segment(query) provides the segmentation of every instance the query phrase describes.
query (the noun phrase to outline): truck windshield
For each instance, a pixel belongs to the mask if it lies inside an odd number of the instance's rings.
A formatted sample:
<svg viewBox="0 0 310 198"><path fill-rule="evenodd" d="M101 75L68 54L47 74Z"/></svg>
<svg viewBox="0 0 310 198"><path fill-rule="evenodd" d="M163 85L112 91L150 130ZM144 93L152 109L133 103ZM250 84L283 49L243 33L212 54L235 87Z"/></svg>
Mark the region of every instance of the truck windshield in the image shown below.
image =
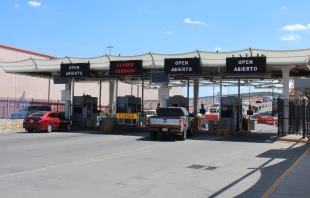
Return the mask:
<svg viewBox="0 0 310 198"><path fill-rule="evenodd" d="M183 113L182 109L178 108L160 108L158 111L157 115L160 116L184 116L184 111Z"/></svg>

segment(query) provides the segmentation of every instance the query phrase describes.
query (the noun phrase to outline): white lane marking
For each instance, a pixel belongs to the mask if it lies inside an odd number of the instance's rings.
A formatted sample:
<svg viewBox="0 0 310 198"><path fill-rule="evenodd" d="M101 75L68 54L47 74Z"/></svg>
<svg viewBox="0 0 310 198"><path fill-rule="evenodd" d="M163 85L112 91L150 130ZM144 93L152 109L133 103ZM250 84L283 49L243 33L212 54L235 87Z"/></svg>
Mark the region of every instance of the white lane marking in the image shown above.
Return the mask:
<svg viewBox="0 0 310 198"><path fill-rule="evenodd" d="M105 156L101 156L94 158L86 159L68 163L66 163L40 168L14 173L4 175L0 175L0 178L4 178L11 177L28 174L33 173L40 172L48 170L60 168L85 164L97 162L100 162L106 160L124 157L143 153L150 152L152 147L150 146L151 147L146 147L138 149L130 150L131 151L122 152L111 154Z"/></svg>
<svg viewBox="0 0 310 198"><path fill-rule="evenodd" d="M17 150L30 149L46 147L57 146L75 144L84 143L100 141L107 141L114 140L125 139L134 138L130 136L122 137L106 138L106 135L105 138L92 138L77 140L70 140L57 142L43 143L36 144L24 145L12 147L8 147L0 148L0 152L3 151L13 151Z"/></svg>

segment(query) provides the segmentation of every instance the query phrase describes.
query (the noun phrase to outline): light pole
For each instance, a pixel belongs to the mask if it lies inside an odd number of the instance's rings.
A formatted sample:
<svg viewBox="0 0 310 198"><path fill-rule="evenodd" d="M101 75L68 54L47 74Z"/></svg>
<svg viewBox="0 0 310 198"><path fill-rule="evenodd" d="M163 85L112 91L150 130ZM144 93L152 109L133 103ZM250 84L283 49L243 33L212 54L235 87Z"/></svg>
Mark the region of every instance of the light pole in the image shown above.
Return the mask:
<svg viewBox="0 0 310 198"><path fill-rule="evenodd" d="M110 53L109 55L111 55L111 49L115 47L113 46L107 46L108 49L109 47Z"/></svg>

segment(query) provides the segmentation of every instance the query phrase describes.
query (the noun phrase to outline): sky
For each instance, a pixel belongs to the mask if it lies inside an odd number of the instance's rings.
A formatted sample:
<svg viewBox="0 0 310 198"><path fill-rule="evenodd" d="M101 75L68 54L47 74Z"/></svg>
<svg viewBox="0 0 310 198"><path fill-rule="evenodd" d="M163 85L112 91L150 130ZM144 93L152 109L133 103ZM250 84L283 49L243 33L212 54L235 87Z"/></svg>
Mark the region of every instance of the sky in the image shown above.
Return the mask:
<svg viewBox="0 0 310 198"><path fill-rule="evenodd" d="M112 55L118 55L129 56L143 54L150 52L164 54L175 54L189 52L197 50L213 52L217 50L221 52L248 49L287 50L308 48L310 43L310 14L309 10L310 0L263 0L259 1L237 0L232 1L226 0L194 0L190 1L180 0L150 0L146 1L136 0L82 0L45 0L41 1L13 0L2 0L0 16L0 43L7 45L30 50L61 57L67 56L76 57L95 57L110 53L107 46L115 46L111 51ZM201 87L199 96L211 95L212 87ZM223 88L223 93L237 93L237 88ZM249 88L243 88L242 93ZM270 91L268 90L256 90L252 91Z"/></svg>

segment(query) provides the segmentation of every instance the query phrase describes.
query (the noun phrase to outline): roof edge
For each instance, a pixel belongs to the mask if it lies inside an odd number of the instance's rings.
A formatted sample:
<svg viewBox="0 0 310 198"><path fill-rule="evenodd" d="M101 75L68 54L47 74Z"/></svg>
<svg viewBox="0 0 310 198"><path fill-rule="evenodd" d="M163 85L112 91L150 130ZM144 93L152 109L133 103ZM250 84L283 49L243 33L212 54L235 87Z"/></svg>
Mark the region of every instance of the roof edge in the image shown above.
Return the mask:
<svg viewBox="0 0 310 198"><path fill-rule="evenodd" d="M60 58L58 57L45 54L32 51L19 48L9 46L1 44L0 43L0 48L6 49L14 51L21 52L33 55L40 56L40 57L52 59L53 58Z"/></svg>

